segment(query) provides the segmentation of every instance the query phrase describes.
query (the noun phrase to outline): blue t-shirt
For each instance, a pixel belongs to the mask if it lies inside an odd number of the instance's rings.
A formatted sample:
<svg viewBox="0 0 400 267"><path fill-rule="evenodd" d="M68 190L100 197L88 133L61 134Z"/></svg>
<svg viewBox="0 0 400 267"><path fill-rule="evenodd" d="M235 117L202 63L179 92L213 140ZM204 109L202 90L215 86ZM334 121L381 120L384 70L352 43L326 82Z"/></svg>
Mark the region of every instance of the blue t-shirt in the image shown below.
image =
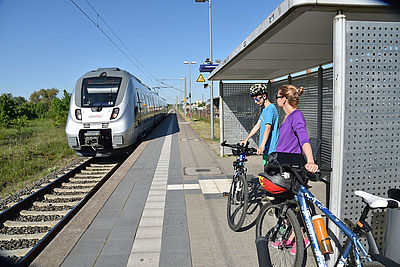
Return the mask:
<svg viewBox="0 0 400 267"><path fill-rule="evenodd" d="M261 113L259 118L261 122L260 128L259 145L261 145L262 140L265 130L265 125L270 123L271 127L270 132L265 146L264 155L268 155L273 152L276 152L276 147L278 142L279 134L278 120L279 120L278 116L278 112L274 104L269 104L268 106L263 109Z"/></svg>

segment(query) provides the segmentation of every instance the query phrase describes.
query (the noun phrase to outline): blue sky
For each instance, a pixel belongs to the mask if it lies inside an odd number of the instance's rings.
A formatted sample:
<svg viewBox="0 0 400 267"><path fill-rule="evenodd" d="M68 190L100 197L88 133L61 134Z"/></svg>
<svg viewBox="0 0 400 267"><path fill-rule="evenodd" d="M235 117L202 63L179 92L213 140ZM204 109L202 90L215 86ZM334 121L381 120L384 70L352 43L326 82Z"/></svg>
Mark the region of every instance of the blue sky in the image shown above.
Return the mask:
<svg viewBox="0 0 400 267"><path fill-rule="evenodd" d="M0 0L0 93L10 93L14 96L22 96L29 100L30 94L42 88L55 88L72 92L77 79L86 72L101 67L119 67L128 71L136 76L149 87L160 86L154 79L173 79L188 76L188 65L184 65L182 61L189 60L198 62L191 68L192 88L192 101L209 98L209 91L195 81L199 74L199 66L209 54L208 3L197 3L193 0L148 1L126 0L89 0L90 3L130 50L128 51L97 16L86 0L74 0L125 52L140 68L139 70L70 0ZM229 0L212 0L213 58L223 60L280 4L281 0L253 0L249 1ZM179 91L165 88L159 93L173 104ZM164 81L176 87L184 85L183 81ZM214 95L218 96L217 83L214 83Z"/></svg>

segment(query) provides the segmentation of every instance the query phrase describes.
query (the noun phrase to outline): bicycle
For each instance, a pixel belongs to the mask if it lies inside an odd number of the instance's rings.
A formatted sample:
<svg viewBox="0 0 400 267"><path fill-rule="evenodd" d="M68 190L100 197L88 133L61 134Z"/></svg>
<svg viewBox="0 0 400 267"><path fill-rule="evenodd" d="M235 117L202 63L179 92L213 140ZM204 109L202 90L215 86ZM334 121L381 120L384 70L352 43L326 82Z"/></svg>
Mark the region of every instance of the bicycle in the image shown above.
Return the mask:
<svg viewBox="0 0 400 267"><path fill-rule="evenodd" d="M337 262L337 266L363 266L394 266L399 267L400 265L379 253L376 243L372 234L371 228L366 219L370 209L381 208L399 208L400 204L397 200L379 197L362 191L355 191L356 195L361 197L366 204L362 213L353 230L352 230L319 201L307 188L306 170L302 167L282 164L278 166L282 172L281 174L289 172L291 177L293 187L290 189L292 197L282 197L276 196L268 203L262 207L256 224L257 250L259 257L260 266L262 261L267 266L304 266L306 262L306 255L300 221L303 220L312 246L315 259L318 266L326 266L325 256L322 253L311 216L311 214L315 214L315 209L314 205L325 214L327 218L338 226L343 233L347 236L347 240ZM366 236L369 249L369 253L362 245L359 238L362 234ZM288 251L290 247L289 242L296 244L295 255L289 255ZM261 254L266 252L261 250L265 248L268 259L260 258ZM275 245L273 253L268 253L272 251L272 245Z"/></svg>
<svg viewBox="0 0 400 267"><path fill-rule="evenodd" d="M227 202L227 218L229 227L234 231L238 231L243 225L247 212L249 200L249 185L247 179L247 169L245 166L245 162L247 161L246 156L255 154L257 150L254 148L248 148L249 142L245 145L241 145L240 143L234 144L227 144L225 140L221 145L232 148L232 153L238 158L233 162L234 172L230 189L230 192L224 193L224 197L228 197Z"/></svg>

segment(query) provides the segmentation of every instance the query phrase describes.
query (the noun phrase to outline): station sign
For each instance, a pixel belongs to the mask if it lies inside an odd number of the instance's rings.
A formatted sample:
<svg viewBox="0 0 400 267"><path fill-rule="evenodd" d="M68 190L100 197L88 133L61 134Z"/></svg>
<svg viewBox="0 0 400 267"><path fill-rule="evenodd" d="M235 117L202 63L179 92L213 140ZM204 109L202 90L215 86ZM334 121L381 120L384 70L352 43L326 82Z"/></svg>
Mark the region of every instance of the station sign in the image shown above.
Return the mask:
<svg viewBox="0 0 400 267"><path fill-rule="evenodd" d="M219 65L217 64L201 64L199 70L201 72L211 72Z"/></svg>

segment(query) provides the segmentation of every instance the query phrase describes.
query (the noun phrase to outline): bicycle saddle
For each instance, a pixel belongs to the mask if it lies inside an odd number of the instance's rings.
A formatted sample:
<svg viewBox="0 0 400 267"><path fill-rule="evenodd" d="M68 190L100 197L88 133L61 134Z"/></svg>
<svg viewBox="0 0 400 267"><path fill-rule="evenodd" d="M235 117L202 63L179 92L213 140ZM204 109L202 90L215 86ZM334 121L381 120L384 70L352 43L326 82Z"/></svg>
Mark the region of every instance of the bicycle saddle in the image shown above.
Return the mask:
<svg viewBox="0 0 400 267"><path fill-rule="evenodd" d="M358 190L354 192L357 196L358 196L362 197L365 202L372 208L387 208L385 207L394 208L399 208L400 206L400 202L396 200L388 198L385 198L379 197L363 191Z"/></svg>

